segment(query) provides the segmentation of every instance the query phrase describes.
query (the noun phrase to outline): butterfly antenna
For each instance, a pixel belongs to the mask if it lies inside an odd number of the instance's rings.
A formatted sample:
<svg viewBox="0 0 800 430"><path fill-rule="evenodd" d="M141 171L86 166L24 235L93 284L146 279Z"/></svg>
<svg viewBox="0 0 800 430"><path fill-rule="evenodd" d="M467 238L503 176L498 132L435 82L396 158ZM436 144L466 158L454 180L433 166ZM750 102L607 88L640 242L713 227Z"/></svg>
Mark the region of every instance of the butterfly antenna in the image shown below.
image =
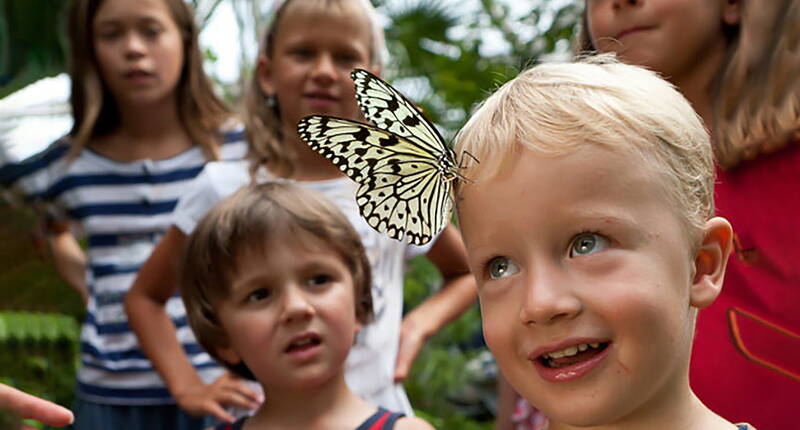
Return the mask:
<svg viewBox="0 0 800 430"><path fill-rule="evenodd" d="M467 159L463 156L466 155L478 164L480 164L480 162L474 155L467 151L462 151L460 159L459 169L463 169L466 167L465 163Z"/></svg>

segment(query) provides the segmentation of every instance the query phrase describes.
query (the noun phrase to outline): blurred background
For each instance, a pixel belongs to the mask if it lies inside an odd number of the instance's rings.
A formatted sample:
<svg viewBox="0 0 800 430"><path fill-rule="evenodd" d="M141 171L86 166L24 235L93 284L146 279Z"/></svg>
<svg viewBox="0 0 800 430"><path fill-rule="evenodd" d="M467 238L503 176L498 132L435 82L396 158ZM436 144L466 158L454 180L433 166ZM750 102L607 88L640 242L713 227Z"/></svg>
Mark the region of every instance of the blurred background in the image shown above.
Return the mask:
<svg viewBox="0 0 800 430"><path fill-rule="evenodd" d="M390 55L383 76L418 104L449 140L465 121L474 105L520 70L537 62L571 57L572 40L582 9L582 0L372 0L383 19ZM84 308L75 292L57 278L53 269L36 249L40 240L31 214L0 201L0 381L70 407L78 352L79 327ZM0 164L22 160L40 151L71 128L65 24L69 0L0 0ZM477 306L432 339L418 358L405 386L416 410L437 428L484 429L493 428L496 368L482 341L479 312ZM252 70L262 29L267 25L278 2L271 0L190 0L202 29L201 43L206 59L206 69L229 104L236 106ZM423 257L412 261L405 287L405 306L408 310L440 287L439 275ZM1 416L0 428L6 428Z"/></svg>

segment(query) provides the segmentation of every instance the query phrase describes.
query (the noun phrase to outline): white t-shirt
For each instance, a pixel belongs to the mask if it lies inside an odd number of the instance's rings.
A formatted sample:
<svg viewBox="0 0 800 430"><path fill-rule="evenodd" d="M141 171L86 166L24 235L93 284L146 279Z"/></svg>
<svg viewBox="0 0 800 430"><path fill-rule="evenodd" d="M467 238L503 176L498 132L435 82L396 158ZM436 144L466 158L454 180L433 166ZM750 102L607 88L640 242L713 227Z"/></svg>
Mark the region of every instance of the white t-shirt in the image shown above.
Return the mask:
<svg viewBox="0 0 800 430"><path fill-rule="evenodd" d="M403 282L405 263L408 259L427 252L434 241L423 247L416 246L397 241L375 231L360 216L355 200L355 195L358 185L346 177L329 180L305 182L300 180L295 183L320 193L331 200L347 217L361 238L371 265L373 281L372 290L375 317L373 322L362 329L348 357L346 368L346 379L350 388L363 399L377 406L409 415L413 413L402 385L394 383L393 378L398 347L403 301ZM174 225L187 235L191 234L199 221L216 203L232 194L251 181L247 161L223 162L209 162L194 181L190 189L179 201L174 211ZM276 178L263 170L256 175L259 183L267 182Z"/></svg>

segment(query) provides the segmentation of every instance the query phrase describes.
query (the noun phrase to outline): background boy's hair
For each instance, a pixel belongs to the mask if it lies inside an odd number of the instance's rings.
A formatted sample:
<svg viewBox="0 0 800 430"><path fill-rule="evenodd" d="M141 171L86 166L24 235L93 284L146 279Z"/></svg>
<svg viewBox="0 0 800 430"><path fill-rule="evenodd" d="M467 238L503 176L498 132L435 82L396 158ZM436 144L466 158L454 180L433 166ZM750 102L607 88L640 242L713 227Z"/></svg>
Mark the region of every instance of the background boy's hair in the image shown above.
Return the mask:
<svg viewBox="0 0 800 430"><path fill-rule="evenodd" d="M230 284L237 271L239 258L247 252L256 252L269 258L269 248L283 244L274 242L276 238L304 233L320 239L338 253L353 276L356 316L359 322L366 323L372 318L371 274L369 262L359 236L345 216L326 198L309 189L287 183L268 183L245 187L213 208L200 222L189 238L180 270L180 287L189 322L200 344L218 361L225 362L217 355L216 348L228 346L228 337L216 318L215 306L230 295ZM241 367L226 363L231 370L252 379Z"/></svg>
<svg viewBox="0 0 800 430"><path fill-rule="evenodd" d="M497 174L524 148L551 155L562 155L588 144L639 152L641 160L664 178L664 191L683 220L689 238L694 240L707 219L713 215L713 193L714 175L713 158L708 135L701 120L683 96L670 84L651 71L618 62L613 55L598 55L584 58L578 62L541 64L526 71L504 85L485 101L457 135L456 153L468 151L482 163L470 165L464 173L468 179L479 181Z"/></svg>
<svg viewBox="0 0 800 430"><path fill-rule="evenodd" d="M800 20L800 2L793 0L741 0L741 24L735 26L720 24L728 43L726 59L717 74L712 95L713 147L718 163L724 168L731 168L744 159L751 158L762 152L770 152L786 144L800 128L800 81L796 78L800 73L800 28L797 24ZM588 30L588 17L584 11L575 49L579 55L596 51Z"/></svg>
<svg viewBox="0 0 800 430"><path fill-rule="evenodd" d="M269 161L276 170L287 176L293 171L295 160L294 150L282 144L282 130L280 120L280 107L274 99L270 100L274 95L265 94L260 85L257 71L254 71L244 101L244 116L248 141L250 146L251 173L255 173L257 167ZM281 19L293 10L301 7L307 10L316 10L327 11L337 8L339 12L348 12L356 8L364 14L371 26L370 60L373 67L382 67L387 52L383 27L374 8L369 0L286 0L275 12L262 40L259 54L268 58L273 58L274 45Z"/></svg>
<svg viewBox="0 0 800 430"><path fill-rule="evenodd" d="M104 0L75 0L70 11L68 28L70 44L69 71L72 87L70 100L74 121L73 127L69 134L71 138L70 158L76 157L92 138L113 132L119 126L120 120L114 98L102 80L94 47L93 22ZM163 0L181 34L183 42L184 62L176 90L179 117L193 142L201 146L208 159L218 159L218 147L217 140L220 136L220 129L230 118L230 111L215 94L210 81L203 70L203 57L198 45L198 29L192 12L184 0Z"/></svg>

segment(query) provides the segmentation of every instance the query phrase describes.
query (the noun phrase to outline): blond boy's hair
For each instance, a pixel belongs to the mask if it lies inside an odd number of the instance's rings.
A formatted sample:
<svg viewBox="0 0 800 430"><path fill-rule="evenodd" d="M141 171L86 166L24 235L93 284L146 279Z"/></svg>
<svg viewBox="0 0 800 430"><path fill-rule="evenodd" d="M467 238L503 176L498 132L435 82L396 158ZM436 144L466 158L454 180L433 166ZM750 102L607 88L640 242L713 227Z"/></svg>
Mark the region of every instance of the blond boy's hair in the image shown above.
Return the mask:
<svg viewBox="0 0 800 430"><path fill-rule="evenodd" d="M691 240L695 241L706 220L713 214L714 163L708 134L701 120L683 96L670 84L651 71L618 62L613 55L600 55L584 58L576 62L543 64L529 69L501 87L483 103L456 137L456 153L468 152L481 162L469 165L462 173L469 179L476 182L492 177L509 164L523 148L554 156L567 154L589 143L609 148L636 151L644 162L664 178L664 189L673 206L677 209Z"/></svg>
<svg viewBox="0 0 800 430"><path fill-rule="evenodd" d="M359 236L342 212L326 198L311 190L299 186L281 182L247 186L213 208L200 222L189 238L180 269L180 292L186 308L188 321L199 342L213 357L241 375L253 379L247 368L223 362L216 349L229 347L228 336L216 317L216 306L230 295L231 281L239 269L238 263L242 255L252 251L269 258L269 247L282 246L277 240L304 234L314 237L325 243L340 256L352 275L355 290L354 295L357 321L367 324L372 316L371 275L369 262Z"/></svg>

